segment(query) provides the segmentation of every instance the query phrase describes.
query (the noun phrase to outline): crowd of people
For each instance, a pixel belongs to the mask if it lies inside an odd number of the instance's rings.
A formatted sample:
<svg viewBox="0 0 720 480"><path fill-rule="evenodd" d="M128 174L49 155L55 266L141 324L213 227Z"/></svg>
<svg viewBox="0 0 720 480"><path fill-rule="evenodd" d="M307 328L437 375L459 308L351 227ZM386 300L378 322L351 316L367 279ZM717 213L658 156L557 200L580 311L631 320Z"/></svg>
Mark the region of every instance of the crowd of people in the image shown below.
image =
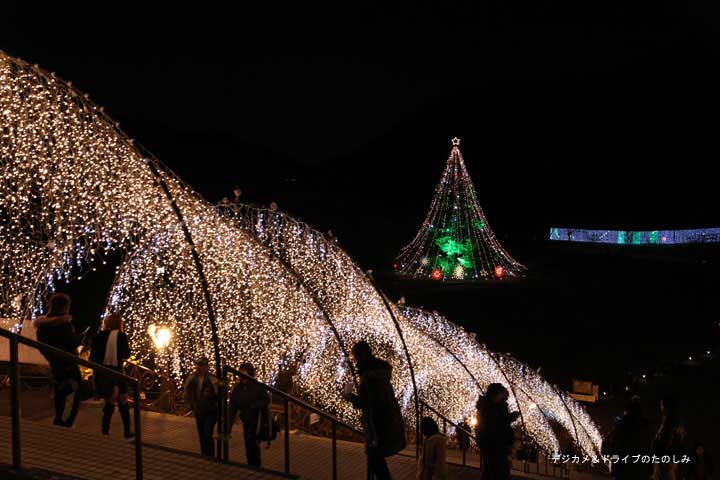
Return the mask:
<svg viewBox="0 0 720 480"><path fill-rule="evenodd" d="M618 462L612 466L612 476L617 479L690 480L710 480L714 472L712 459L700 442L691 447L674 398L667 396L660 401L661 426L653 436L648 420L643 415L639 398L633 396L603 444L603 454L620 458L647 453L655 458L688 456L692 461L685 463L666 463ZM391 383L392 365L374 355L368 342L360 341L353 346L351 354L358 376L357 388L346 388L344 398L361 412L368 476L368 480L388 480L392 478L386 459L406 447L406 431L402 414ZM118 372L123 372L123 365L132 354L120 314L114 312L103 319L101 331L89 342L84 342L73 329L70 296L56 292L49 300L47 314L33 320L38 340L74 355L84 343L91 345L90 360ZM510 456L515 440L512 424L520 412L510 412L508 404L509 392L502 384L492 383L477 402L477 422L474 433L481 456L482 471L480 477L484 480L506 480L510 478ZM243 363L229 398L230 434L237 417L242 425L247 464L259 468L261 461L261 427L267 428L270 395L258 382L250 381L257 374L252 363ZM214 434L218 420L218 381L210 372L208 358L202 357L195 360L195 370L184 382L184 399L195 416L201 455L215 457ZM83 381L77 364L49 354L45 354L51 369L55 426L72 427L83 395ZM417 469L417 480L447 480L446 449L447 440L431 417L423 417L420 424L422 443ZM95 393L103 399L101 433L109 436L111 421L117 406L123 426L123 437L134 438L129 409L127 383L109 375L95 374ZM470 427L463 422L456 431L458 448L470 448Z"/></svg>

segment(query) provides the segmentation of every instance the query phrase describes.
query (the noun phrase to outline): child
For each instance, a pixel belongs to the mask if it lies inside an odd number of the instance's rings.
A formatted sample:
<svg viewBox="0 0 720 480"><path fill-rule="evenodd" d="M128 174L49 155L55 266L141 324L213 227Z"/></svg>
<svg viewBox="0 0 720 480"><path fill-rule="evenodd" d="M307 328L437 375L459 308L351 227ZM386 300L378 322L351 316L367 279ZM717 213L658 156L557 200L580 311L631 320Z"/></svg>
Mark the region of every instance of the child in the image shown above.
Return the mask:
<svg viewBox="0 0 720 480"><path fill-rule="evenodd" d="M416 478L418 480L447 480L446 451L446 437L439 433L439 429L437 424L431 417L424 417L421 422L421 433L423 436L423 448L418 463L418 472Z"/></svg>

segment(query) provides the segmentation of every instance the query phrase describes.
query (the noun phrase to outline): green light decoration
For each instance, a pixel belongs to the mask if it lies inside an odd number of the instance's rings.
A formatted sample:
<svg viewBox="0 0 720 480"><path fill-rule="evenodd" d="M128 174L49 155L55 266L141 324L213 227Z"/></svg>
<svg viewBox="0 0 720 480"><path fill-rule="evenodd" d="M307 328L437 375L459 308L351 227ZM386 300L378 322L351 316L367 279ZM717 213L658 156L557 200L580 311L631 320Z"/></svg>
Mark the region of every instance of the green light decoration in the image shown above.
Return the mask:
<svg viewBox="0 0 720 480"><path fill-rule="evenodd" d="M659 231L655 230L657 231L653 231L649 232L649 236L648 243L655 244L660 244Z"/></svg>
<svg viewBox="0 0 720 480"><path fill-rule="evenodd" d="M624 231L618 231L617 243L620 244L626 244L626 232Z"/></svg>
<svg viewBox="0 0 720 480"><path fill-rule="evenodd" d="M642 232L632 232L632 244L636 245L641 244L643 243L642 236Z"/></svg>
<svg viewBox="0 0 720 480"><path fill-rule="evenodd" d="M476 193L459 148L460 139L454 138L449 158L425 220L412 242L403 248L397 258L394 267L400 274L443 280L449 279L469 281L521 276L526 268L511 257L501 246L490 227L477 199Z"/></svg>
<svg viewBox="0 0 720 480"><path fill-rule="evenodd" d="M463 255L470 251L471 249L470 241L460 242L450 236L445 236L435 239L435 243L441 251L449 257L457 255Z"/></svg>

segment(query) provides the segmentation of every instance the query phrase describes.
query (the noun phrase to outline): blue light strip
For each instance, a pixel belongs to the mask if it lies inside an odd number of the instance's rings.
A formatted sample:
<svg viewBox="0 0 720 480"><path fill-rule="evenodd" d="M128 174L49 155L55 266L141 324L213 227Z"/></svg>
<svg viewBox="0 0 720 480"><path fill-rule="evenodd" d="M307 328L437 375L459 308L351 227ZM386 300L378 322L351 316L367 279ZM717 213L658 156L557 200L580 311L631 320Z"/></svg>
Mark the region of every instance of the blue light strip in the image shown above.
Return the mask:
<svg viewBox="0 0 720 480"><path fill-rule="evenodd" d="M626 230L600 230L565 228L552 227L549 233L549 239L557 241L584 242L590 243L650 245L655 244L662 245L708 243L720 243L720 228L689 229L675 230L634 231Z"/></svg>

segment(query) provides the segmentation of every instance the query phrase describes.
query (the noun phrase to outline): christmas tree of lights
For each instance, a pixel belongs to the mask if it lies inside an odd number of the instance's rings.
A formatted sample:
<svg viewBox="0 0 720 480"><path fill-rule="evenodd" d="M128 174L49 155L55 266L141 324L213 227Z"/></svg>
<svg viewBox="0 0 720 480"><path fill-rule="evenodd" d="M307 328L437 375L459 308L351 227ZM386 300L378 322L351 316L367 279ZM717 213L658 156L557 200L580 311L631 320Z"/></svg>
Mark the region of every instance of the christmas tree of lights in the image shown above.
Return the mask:
<svg viewBox="0 0 720 480"><path fill-rule="evenodd" d="M452 149L440 182L437 187L428 213L419 231L411 243L403 248L397 258L394 269L402 274L439 280L453 279L458 280L502 279L508 276L520 276L526 268L510 256L499 243L489 225L478 201L475 189L467 170L459 147L460 141L457 137L452 139Z"/></svg>

